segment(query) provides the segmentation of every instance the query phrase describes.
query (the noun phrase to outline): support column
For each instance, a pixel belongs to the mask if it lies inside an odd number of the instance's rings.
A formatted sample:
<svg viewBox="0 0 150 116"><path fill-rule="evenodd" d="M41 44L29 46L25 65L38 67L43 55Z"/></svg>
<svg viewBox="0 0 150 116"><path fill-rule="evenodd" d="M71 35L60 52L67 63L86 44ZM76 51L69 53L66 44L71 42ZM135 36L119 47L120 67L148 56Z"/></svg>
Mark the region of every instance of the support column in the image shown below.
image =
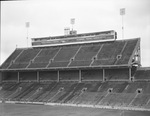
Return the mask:
<svg viewBox="0 0 150 116"><path fill-rule="evenodd" d="M79 82L83 81L82 80L81 74L81 70L79 70Z"/></svg>
<svg viewBox="0 0 150 116"><path fill-rule="evenodd" d="M37 71L37 82L40 82L39 71Z"/></svg>
<svg viewBox="0 0 150 116"><path fill-rule="evenodd" d="M105 80L105 69L103 69L103 83Z"/></svg>
<svg viewBox="0 0 150 116"><path fill-rule="evenodd" d="M20 81L20 73L18 71L18 84Z"/></svg>
<svg viewBox="0 0 150 116"><path fill-rule="evenodd" d="M59 83L60 80L59 69L57 73L58 74L58 78L57 80Z"/></svg>

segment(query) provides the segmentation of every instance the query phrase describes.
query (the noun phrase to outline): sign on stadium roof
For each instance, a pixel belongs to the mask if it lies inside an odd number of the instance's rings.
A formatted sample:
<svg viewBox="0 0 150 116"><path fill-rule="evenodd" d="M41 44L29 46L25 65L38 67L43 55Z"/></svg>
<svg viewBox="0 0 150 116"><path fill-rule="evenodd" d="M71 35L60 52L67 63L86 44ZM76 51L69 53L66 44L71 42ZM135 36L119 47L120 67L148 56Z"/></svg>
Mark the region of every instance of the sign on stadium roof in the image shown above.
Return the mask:
<svg viewBox="0 0 150 116"><path fill-rule="evenodd" d="M50 37L34 38L32 38L32 45L33 47L44 46L54 46L61 45L76 44L88 43L95 42L113 41L117 39L117 33L113 30L111 30L109 31L98 32L88 33L77 34L71 35L56 36Z"/></svg>

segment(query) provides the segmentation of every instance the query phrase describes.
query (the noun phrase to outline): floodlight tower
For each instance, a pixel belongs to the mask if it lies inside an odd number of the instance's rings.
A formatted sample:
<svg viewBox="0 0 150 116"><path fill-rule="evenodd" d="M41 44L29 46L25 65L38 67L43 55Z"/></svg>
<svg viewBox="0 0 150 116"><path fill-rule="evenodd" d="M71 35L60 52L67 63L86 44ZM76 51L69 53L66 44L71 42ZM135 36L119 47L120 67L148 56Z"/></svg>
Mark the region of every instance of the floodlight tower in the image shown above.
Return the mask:
<svg viewBox="0 0 150 116"><path fill-rule="evenodd" d="M75 23L75 18L71 18L71 22L70 22L72 26L72 32L73 30L73 26Z"/></svg>
<svg viewBox="0 0 150 116"><path fill-rule="evenodd" d="M120 14L122 17L122 40L124 37L124 26L123 21L123 17L125 14L125 8L121 8L120 10Z"/></svg>
<svg viewBox="0 0 150 116"><path fill-rule="evenodd" d="M30 26L30 22L26 22L27 35L26 40L27 38L27 48L28 46L28 37L29 33L28 30Z"/></svg>

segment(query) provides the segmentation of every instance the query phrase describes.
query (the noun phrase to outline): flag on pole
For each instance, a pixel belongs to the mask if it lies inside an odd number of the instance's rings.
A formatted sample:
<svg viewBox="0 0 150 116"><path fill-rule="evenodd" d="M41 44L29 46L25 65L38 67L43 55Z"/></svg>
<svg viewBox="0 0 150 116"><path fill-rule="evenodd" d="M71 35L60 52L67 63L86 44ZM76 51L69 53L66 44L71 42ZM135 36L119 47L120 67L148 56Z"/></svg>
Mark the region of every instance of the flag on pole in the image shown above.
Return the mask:
<svg viewBox="0 0 150 116"><path fill-rule="evenodd" d="M71 22L72 25L75 24L75 18L73 18L72 17Z"/></svg>
<svg viewBox="0 0 150 116"><path fill-rule="evenodd" d="M30 26L30 22L26 22L26 28L29 28Z"/></svg>
<svg viewBox="0 0 150 116"><path fill-rule="evenodd" d="M125 15L125 8L121 8L120 11L120 15Z"/></svg>

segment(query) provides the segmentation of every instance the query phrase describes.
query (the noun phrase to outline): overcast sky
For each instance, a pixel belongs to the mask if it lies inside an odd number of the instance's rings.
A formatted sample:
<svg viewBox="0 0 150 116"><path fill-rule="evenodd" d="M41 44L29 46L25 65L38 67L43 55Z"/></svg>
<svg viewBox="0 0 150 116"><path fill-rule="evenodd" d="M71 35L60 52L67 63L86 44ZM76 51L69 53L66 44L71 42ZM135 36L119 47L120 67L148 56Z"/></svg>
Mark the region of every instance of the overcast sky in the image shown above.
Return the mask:
<svg viewBox="0 0 150 116"><path fill-rule="evenodd" d="M74 29L76 29L78 33L98 32L99 31L115 30L118 34L118 39L122 39L122 33L121 29L122 23L122 18L120 15L120 8L125 8L127 13L123 16L124 22L124 39L127 39L141 37L141 56L142 66L150 66L150 0L46 0L31 0L29 1L2 1L1 4L1 59L1 63L5 61L8 56L15 50L16 46L19 48L22 47L27 47L27 41L26 37L27 33L27 30L25 26L25 22L30 22L29 34L29 38L40 37L44 37L58 35L64 35L64 27L71 27L70 22L70 18L75 18L75 22ZM31 41L29 41L30 45L31 47Z"/></svg>

